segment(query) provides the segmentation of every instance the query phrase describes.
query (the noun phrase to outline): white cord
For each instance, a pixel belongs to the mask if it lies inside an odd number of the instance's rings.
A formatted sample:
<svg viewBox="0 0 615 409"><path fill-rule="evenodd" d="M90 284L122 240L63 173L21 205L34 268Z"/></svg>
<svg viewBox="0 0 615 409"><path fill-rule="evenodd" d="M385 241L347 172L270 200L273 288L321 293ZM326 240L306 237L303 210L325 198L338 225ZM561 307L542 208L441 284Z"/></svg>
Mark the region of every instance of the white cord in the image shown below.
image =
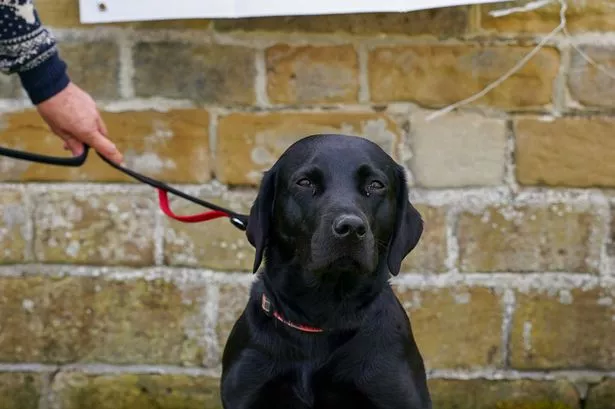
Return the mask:
<svg viewBox="0 0 615 409"><path fill-rule="evenodd" d="M488 85L481 91L467 98L445 107L432 113L426 117L427 122L451 112L459 107L475 101L484 96L489 92L501 84L517 72L535 55L544 47L544 45L560 32L567 33L566 26L566 12L568 8L567 4L565 0L558 0L561 6L560 11L560 24L538 43L538 45L519 61L512 68L499 78ZM518 11L528 11L521 8L515 8L513 12ZM594 65L598 64L586 58L587 61ZM578 52L578 47L574 45L573 46ZM584 53L579 54L585 58ZM544 3L543 6L548 3Z"/></svg>

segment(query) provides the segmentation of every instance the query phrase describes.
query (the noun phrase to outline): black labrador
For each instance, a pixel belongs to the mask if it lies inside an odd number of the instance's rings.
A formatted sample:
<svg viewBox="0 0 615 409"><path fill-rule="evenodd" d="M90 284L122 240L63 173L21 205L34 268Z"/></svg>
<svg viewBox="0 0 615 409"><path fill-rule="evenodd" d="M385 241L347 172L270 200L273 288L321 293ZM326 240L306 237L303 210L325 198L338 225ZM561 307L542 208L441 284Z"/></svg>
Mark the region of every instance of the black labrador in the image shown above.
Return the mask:
<svg viewBox="0 0 615 409"><path fill-rule="evenodd" d="M409 319L389 284L389 274L398 275L403 258L416 246L423 230L422 217L410 203L403 169L376 144L364 138L341 135L311 135L293 144L263 177L258 195L250 211L246 236L257 251L253 271L258 271L264 257L263 268L251 289L247 306L232 329L223 354L221 393L224 409L415 409L432 408L423 361L414 339Z"/></svg>

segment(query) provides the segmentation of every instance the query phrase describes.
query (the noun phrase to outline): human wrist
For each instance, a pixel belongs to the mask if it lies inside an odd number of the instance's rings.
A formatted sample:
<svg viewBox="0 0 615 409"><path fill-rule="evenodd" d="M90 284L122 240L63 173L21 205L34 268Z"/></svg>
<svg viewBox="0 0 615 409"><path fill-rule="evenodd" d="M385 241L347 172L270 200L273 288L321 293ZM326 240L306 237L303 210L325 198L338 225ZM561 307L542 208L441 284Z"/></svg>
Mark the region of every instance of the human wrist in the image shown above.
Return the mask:
<svg viewBox="0 0 615 409"><path fill-rule="evenodd" d="M51 98L66 88L70 82L69 76L68 76L66 63L59 57L58 53L54 53L53 55L40 64L31 69L25 71L19 72L19 76L24 89L33 104L37 105Z"/></svg>

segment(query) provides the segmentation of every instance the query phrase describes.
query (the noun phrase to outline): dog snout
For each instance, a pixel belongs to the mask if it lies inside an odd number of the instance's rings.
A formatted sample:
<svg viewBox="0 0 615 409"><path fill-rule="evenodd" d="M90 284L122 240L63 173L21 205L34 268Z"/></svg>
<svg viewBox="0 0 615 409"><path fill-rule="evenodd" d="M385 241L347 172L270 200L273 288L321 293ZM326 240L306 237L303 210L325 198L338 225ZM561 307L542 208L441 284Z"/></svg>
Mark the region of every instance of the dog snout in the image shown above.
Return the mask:
<svg viewBox="0 0 615 409"><path fill-rule="evenodd" d="M344 214L334 219L332 226L334 236L341 239L349 238L362 239L366 235L367 231L366 224L362 218L356 215L348 214Z"/></svg>

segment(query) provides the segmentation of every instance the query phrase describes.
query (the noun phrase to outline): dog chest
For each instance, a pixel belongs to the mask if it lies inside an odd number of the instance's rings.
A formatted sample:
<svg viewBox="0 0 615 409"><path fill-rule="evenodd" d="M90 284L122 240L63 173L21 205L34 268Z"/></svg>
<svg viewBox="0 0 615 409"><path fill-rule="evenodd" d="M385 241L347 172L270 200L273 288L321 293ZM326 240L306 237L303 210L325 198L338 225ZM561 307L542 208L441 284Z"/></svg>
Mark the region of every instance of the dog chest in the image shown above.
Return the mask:
<svg viewBox="0 0 615 409"><path fill-rule="evenodd" d="M351 383L342 383L333 379L333 373L328 370L318 367L314 364L305 364L294 368L280 375L268 383L267 387L263 389L259 403L267 403L263 408L271 409L282 408L307 409L338 409L342 408L365 409L375 408L363 394Z"/></svg>

